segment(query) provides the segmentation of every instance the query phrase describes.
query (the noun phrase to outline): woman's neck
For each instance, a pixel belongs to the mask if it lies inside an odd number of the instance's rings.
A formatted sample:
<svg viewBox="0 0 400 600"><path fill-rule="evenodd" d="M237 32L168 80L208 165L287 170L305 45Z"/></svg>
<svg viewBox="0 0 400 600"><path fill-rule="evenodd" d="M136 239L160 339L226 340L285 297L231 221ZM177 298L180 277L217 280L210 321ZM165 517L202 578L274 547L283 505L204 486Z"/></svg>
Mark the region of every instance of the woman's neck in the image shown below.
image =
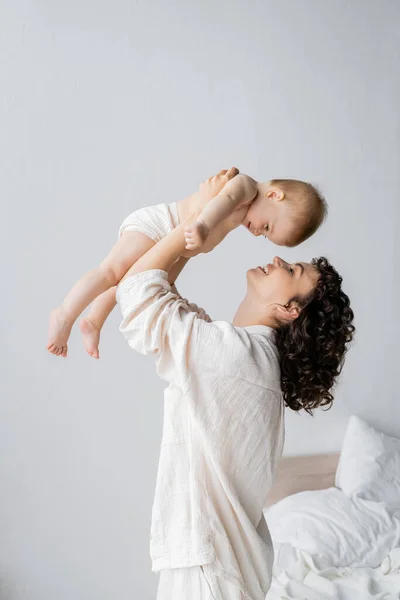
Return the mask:
<svg viewBox="0 0 400 600"><path fill-rule="evenodd" d="M272 316L273 315L268 315L267 307L260 307L259 302L255 303L250 297L246 296L239 306L235 314L232 324L238 327L244 327L254 325L264 325L276 329L276 323Z"/></svg>

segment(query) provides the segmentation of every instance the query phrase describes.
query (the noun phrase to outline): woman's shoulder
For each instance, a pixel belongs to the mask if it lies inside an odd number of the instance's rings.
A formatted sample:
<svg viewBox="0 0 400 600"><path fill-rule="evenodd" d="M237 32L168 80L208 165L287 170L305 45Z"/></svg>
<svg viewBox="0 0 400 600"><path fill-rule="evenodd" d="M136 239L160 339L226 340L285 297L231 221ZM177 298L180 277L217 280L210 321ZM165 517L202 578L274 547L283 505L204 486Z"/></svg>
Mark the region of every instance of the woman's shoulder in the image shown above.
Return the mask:
<svg viewBox="0 0 400 600"><path fill-rule="evenodd" d="M237 327L227 321L214 321L202 324L201 343L201 350L202 362L211 369L219 369L231 374L236 377L273 390L280 391L280 378L279 355L275 340L274 331L269 328L257 327L251 328Z"/></svg>

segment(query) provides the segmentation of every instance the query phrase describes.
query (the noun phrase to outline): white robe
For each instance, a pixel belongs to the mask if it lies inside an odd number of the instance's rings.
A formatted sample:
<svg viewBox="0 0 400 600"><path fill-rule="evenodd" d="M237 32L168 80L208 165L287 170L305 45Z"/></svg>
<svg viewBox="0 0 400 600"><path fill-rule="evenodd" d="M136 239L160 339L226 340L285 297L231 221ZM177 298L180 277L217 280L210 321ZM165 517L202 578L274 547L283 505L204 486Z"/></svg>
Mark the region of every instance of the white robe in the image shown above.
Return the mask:
<svg viewBox="0 0 400 600"><path fill-rule="evenodd" d="M168 283L168 273L155 269L136 274L120 283L116 293L123 317L120 329L131 347L141 353L154 356L158 375L169 384L165 391L163 432L152 517L150 549L153 571L187 568L208 565L208 571L228 583L250 600L264 600L272 579L273 545L263 513L269 490L272 485L284 444L284 401L281 393L279 363L274 330L264 325L236 327L226 321L212 321L205 311L180 296L176 289Z"/></svg>

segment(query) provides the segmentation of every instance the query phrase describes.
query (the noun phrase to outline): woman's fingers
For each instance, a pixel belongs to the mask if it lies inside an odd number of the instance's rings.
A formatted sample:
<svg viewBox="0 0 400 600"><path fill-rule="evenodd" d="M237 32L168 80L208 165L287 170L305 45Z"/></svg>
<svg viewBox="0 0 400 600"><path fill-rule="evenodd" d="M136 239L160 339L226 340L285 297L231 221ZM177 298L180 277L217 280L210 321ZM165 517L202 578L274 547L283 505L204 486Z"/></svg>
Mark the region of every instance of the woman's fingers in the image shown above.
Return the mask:
<svg viewBox="0 0 400 600"><path fill-rule="evenodd" d="M231 179L236 176L239 172L239 170L235 167L232 166L226 173L226 177L229 179Z"/></svg>
<svg viewBox="0 0 400 600"><path fill-rule="evenodd" d="M229 179L233 178L235 176L239 173L239 170L235 167L231 167L229 170L225 169L220 170L215 176L209 178L209 180L214 178L213 177L225 176Z"/></svg>
<svg viewBox="0 0 400 600"><path fill-rule="evenodd" d="M199 185L199 193L202 200L205 205L211 198L212 198L218 195L219 193L229 181L235 177L240 171L234 166L229 169L222 169L215 175L211 177L204 182Z"/></svg>

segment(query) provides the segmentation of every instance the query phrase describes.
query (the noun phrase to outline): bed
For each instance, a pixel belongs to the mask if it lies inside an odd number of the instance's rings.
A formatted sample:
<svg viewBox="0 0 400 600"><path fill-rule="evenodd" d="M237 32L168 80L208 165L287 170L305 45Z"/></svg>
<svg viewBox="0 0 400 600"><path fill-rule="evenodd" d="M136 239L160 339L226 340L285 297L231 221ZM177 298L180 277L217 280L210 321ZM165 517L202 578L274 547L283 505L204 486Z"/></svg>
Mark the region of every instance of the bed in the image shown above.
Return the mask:
<svg viewBox="0 0 400 600"><path fill-rule="evenodd" d="M268 507L282 499L295 493L308 490L319 490L329 488L335 485L335 475L339 460L340 452L311 455L295 456L283 457L280 462L274 484L270 492L266 506Z"/></svg>
<svg viewBox="0 0 400 600"><path fill-rule="evenodd" d="M264 512L274 545L274 568L271 588L265 600L393 600L400 600L400 439L391 437L376 429L354 414L350 418L340 452L300 456L282 457L274 484L270 492Z"/></svg>

